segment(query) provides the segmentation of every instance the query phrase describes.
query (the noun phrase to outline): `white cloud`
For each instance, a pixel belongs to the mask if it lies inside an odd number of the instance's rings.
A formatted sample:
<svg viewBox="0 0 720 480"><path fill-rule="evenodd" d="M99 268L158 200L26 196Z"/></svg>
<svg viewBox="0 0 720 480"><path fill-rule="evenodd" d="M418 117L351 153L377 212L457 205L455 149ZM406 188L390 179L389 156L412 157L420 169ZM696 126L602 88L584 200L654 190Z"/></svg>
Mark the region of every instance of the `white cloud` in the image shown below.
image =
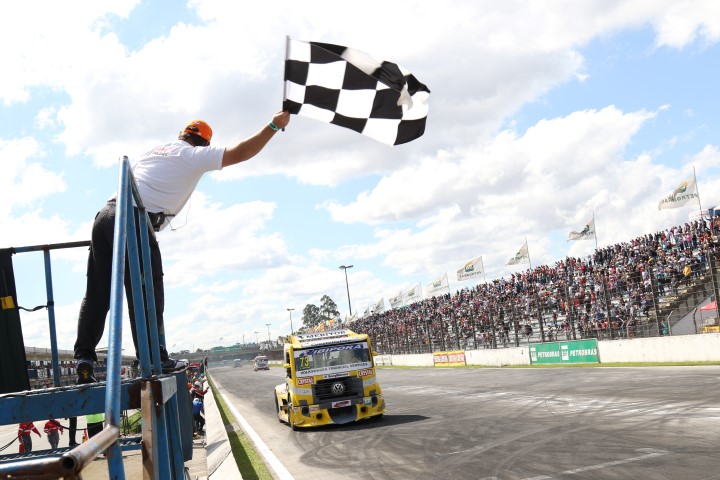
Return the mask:
<svg viewBox="0 0 720 480"><path fill-rule="evenodd" d="M189 206L188 227L160 234L169 297L167 319L172 343L214 342L220 331L254 336L254 331L271 322L273 336L288 325L286 306L294 306L298 328L301 307L329 293L344 310L345 285L335 266L351 257L378 268L354 267L350 284L356 307L445 271L453 272L472 256L483 255L489 277L508 274L504 264L527 236L534 265L584 251L590 242L556 245L551 236L564 237L595 211L601 246L684 220L685 211L655 212L658 198L684 176L690 164L698 168L701 191L710 197L720 186L713 176L700 174L718 167L718 147L705 140L676 162L659 163L662 153L676 153L702 132L696 124L675 129L658 141L639 138L658 121L674 115L664 94L652 105L626 101L633 92L612 92L604 104L576 100L570 110L528 109L528 105L546 106L549 95L568 85L587 89L607 71L583 58L584 47L625 32L655 29L654 46L677 49L718 43L720 16L715 0L693 2L657 1L527 3L451 1L382 3L383 17L377 17L378 3L367 3L349 15L328 1L277 1L272 8L259 4L194 0L188 3L201 22L167 25L166 33L129 48L119 30L135 28L130 15L138 1L98 2L86 0L69 7L53 1L15 3L0 21L0 40L6 45L23 45L4 54L4 67L14 74L0 77L0 97L7 108L26 106L35 131L0 139L0 229L11 244L42 243L49 232L61 239L86 239L91 220L51 210L50 199L70 188L93 189L92 181L72 184L62 170L50 171L43 159L53 138L84 167L90 157L98 166L114 168L120 154L134 158L154 143L172 140L186 120L201 117L213 125L216 145L231 145L262 128L281 104L284 36L345 44L410 68L432 91L427 133L419 141L391 149L354 133L298 117L254 160L210 177L225 183L273 175L291 177L315 195L315 186L334 186L349 196L318 202L334 222L373 225L373 238L334 238L331 221L320 228L329 241L299 248L288 241L288 232L272 222L284 199L237 203L222 197L207 180ZM63 341L71 343L79 299L61 309ZM59 254L83 284L84 252ZM690 120L703 114L698 106L678 104ZM632 53L652 57L652 48L635 45ZM173 223L183 225L185 211ZM136 40L143 33L124 32Z"/></svg>
<svg viewBox="0 0 720 480"><path fill-rule="evenodd" d="M720 150L719 146L707 145L699 153L685 160L685 164L689 167L694 167L699 177L700 177L704 171L716 169L720 166Z"/></svg>
<svg viewBox="0 0 720 480"><path fill-rule="evenodd" d="M219 272L229 273L272 268L285 264L289 261L285 241L276 233L264 233L265 224L271 217L275 207L272 203L254 202L225 206L215 203L209 203L207 197L201 192L195 192L189 205L171 222L175 231L167 229L157 235L162 246L164 270L166 275L166 283L171 286L191 286L205 278L211 279ZM185 228L186 220L190 226Z"/></svg>
<svg viewBox="0 0 720 480"><path fill-rule="evenodd" d="M667 2L667 7L657 12L654 24L657 31L657 37L656 42L658 46L667 46L675 48L682 48L694 42L699 38L706 44L712 44L720 40L720 4L712 0L702 0L694 2Z"/></svg>
<svg viewBox="0 0 720 480"><path fill-rule="evenodd" d="M16 47L5 49L3 63L14 74L0 76L0 96L6 104L29 101L31 89L41 87L57 88L62 90L67 88L69 78L87 73L93 63L102 60L103 56L86 56L93 48L102 34L106 16L126 17L138 0L105 1L79 0L71 5L50 0L15 2L7 8L0 22L0 41L3 45Z"/></svg>
<svg viewBox="0 0 720 480"><path fill-rule="evenodd" d="M47 218L41 209L45 197L64 192L67 186L63 176L45 168L43 163L45 154L36 140L30 137L25 137L20 139L7 141L0 139L0 163L3 167L3 172L0 176L0 229L3 233L3 240L15 246L37 238L37 233L49 229L58 233L66 231L68 227L68 221L55 216Z"/></svg>
<svg viewBox="0 0 720 480"><path fill-rule="evenodd" d="M544 200L531 200L538 190L551 190L565 195L577 185L587 180L588 175L596 175L597 165L610 169L622 162L622 152L632 136L653 114L641 112L624 114L613 106L599 111L576 112L562 118L541 121L521 136L509 131L503 132L490 142L484 142L451 152L442 152L435 158L426 158L419 165L409 166L382 179L372 191L361 193L354 202L346 205L328 201L324 206L336 221L377 223L416 218L426 215L443 205L458 204L465 216L472 215L477 211L491 211L504 205L523 205L527 202L539 208L562 199L555 195Z"/></svg>

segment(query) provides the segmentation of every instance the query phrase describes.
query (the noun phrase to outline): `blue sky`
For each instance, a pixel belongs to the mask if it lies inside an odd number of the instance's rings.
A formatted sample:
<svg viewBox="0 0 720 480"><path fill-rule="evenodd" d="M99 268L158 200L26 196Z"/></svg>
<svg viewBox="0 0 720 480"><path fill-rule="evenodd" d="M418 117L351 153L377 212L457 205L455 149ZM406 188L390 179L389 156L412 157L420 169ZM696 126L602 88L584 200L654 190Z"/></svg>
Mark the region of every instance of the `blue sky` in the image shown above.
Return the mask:
<svg viewBox="0 0 720 480"><path fill-rule="evenodd" d="M717 82L720 59L720 5L713 1L523 2L458 1L382 3L383 17L378 19L379 2L370 0L351 15L338 11L330 1L274 2L272 8L218 1L195 0L188 2L76 2L72 11L53 1L16 2L0 22L0 39L7 45L0 87L0 162L6 168L0 182L0 248L86 240L95 214L117 186L119 156L134 158L157 144L171 141L187 120L201 118L213 125L215 145L231 146L264 126L281 106L285 37L342 44L405 66L432 90L426 135L412 143L392 148L346 130L298 116L253 160L206 176L174 227L159 234L166 274L166 327L170 349L204 348L267 337L267 323L272 337L290 332L288 308L294 308L293 323L298 328L303 307L329 294L345 317L348 312L345 278L339 265L355 265L347 274L354 313L419 283L424 286L447 272L452 292L475 282L457 282L455 272L468 261L482 255L488 281L528 267L505 265L527 238L533 265L591 253L595 242L566 242L568 231L581 229L594 212L600 247L685 222L695 206L658 211L657 202L696 169L703 208L720 205L719 98ZM85 250L52 252L59 347L73 348L78 307L84 292ZM14 255L20 305L29 307L45 303L42 254ZM26 345L49 346L45 311L22 315Z"/></svg>

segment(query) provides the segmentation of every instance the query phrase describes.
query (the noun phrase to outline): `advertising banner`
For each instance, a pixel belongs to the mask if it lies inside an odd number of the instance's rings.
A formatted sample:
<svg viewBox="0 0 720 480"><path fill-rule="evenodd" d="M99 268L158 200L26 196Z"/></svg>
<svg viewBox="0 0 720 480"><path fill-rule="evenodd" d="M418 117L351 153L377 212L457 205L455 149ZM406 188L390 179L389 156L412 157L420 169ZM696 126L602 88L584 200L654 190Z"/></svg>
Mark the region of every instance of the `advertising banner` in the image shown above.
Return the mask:
<svg viewBox="0 0 720 480"><path fill-rule="evenodd" d="M588 339L584 340L546 343L529 346L530 360L531 364L560 364L583 363L599 363L597 343L597 339Z"/></svg>
<svg viewBox="0 0 720 480"><path fill-rule="evenodd" d="M437 352L433 353L434 366L438 367L461 366L465 366L466 364L465 354L464 350L455 350L457 351Z"/></svg>
<svg viewBox="0 0 720 480"><path fill-rule="evenodd" d="M462 268L457 271L457 280L462 281L471 279L485 275L484 274L484 268L483 264L482 257L478 257L472 260L471 260L465 264Z"/></svg>

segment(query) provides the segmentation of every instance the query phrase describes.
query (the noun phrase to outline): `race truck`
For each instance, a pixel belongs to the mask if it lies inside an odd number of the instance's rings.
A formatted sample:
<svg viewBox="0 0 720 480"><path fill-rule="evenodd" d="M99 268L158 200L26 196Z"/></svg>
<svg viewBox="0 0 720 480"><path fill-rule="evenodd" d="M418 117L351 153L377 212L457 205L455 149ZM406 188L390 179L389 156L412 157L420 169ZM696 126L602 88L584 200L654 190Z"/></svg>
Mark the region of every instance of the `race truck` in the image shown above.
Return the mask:
<svg viewBox="0 0 720 480"><path fill-rule="evenodd" d="M385 404L380 386L377 380L370 339L366 334L358 334L346 328L314 333L289 335L284 346L286 382L275 387L275 404L279 421L289 424L294 431L299 428L335 424L343 424L371 418L380 419L385 412Z"/></svg>
<svg viewBox="0 0 720 480"><path fill-rule="evenodd" d="M268 358L264 355L259 355L255 357L253 361L253 365L254 371L265 370L269 370L269 362Z"/></svg>

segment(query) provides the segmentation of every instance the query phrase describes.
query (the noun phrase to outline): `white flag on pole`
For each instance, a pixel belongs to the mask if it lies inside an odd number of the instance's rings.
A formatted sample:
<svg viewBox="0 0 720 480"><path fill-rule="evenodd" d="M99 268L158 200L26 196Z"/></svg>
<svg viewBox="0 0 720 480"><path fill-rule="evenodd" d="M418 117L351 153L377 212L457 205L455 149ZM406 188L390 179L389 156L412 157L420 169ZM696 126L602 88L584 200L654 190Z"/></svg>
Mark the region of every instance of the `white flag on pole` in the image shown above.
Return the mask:
<svg viewBox="0 0 720 480"><path fill-rule="evenodd" d="M397 308L403 305L403 295L401 290L397 295L389 298L389 303L391 308Z"/></svg>
<svg viewBox="0 0 720 480"><path fill-rule="evenodd" d="M692 201L699 201L696 179L694 174L682 182L666 197L661 200L658 205L658 209L669 209L681 207Z"/></svg>
<svg viewBox="0 0 720 480"><path fill-rule="evenodd" d="M569 234L568 241L573 240L592 240L595 236L595 222L593 217L585 226L581 231L571 231Z"/></svg>
<svg viewBox="0 0 720 480"><path fill-rule="evenodd" d="M449 293L449 283L447 274L446 272L443 276L427 284L427 296L430 297L435 296L439 294Z"/></svg>
<svg viewBox="0 0 720 480"><path fill-rule="evenodd" d="M405 304L410 304L422 300L422 287L420 283L419 283L405 291L402 298Z"/></svg>
<svg viewBox="0 0 720 480"><path fill-rule="evenodd" d="M529 263L529 254L528 250L527 239L519 250L507 263L507 265L514 265L524 263Z"/></svg>
<svg viewBox="0 0 720 480"><path fill-rule="evenodd" d="M372 313L383 313L385 310L384 302L384 298L381 298L372 308Z"/></svg>
<svg viewBox="0 0 720 480"><path fill-rule="evenodd" d="M471 279L480 276L484 274L484 268L483 264L482 257L478 257L472 260L471 260L465 264L462 268L457 271L457 277L458 281L463 281Z"/></svg>

